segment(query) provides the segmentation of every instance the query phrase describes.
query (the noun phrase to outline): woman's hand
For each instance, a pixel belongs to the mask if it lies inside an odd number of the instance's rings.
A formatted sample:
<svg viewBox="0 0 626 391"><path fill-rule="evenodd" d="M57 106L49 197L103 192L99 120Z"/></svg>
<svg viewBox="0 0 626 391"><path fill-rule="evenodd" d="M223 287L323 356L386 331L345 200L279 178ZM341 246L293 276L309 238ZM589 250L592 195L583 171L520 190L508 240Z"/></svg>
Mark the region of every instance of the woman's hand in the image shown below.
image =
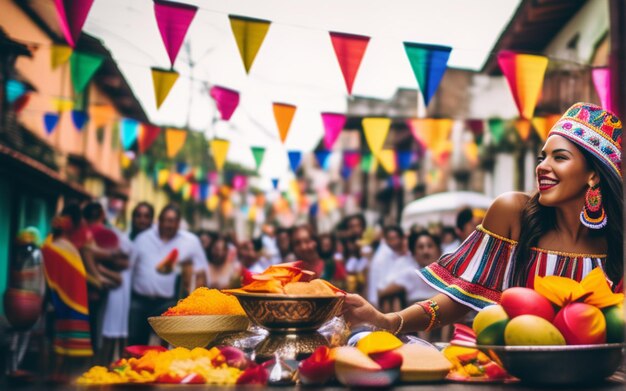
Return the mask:
<svg viewBox="0 0 626 391"><path fill-rule="evenodd" d="M347 294L343 306L342 313L347 323L352 326L368 323L377 328L389 329L389 320L384 314L380 312L370 303L362 297L356 294Z"/></svg>

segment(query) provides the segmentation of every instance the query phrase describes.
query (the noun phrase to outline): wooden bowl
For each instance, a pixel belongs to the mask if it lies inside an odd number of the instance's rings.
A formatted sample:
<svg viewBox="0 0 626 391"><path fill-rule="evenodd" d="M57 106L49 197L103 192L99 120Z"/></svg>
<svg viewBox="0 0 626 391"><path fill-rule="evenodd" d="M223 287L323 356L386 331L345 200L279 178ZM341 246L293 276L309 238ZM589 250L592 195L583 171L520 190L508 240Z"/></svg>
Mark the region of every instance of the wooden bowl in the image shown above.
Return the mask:
<svg viewBox="0 0 626 391"><path fill-rule="evenodd" d="M190 349L198 347L205 347L221 333L229 332L242 331L247 329L249 325L249 321L246 315L189 315L187 316L158 316L148 318L148 321L157 335L175 347L184 347Z"/></svg>

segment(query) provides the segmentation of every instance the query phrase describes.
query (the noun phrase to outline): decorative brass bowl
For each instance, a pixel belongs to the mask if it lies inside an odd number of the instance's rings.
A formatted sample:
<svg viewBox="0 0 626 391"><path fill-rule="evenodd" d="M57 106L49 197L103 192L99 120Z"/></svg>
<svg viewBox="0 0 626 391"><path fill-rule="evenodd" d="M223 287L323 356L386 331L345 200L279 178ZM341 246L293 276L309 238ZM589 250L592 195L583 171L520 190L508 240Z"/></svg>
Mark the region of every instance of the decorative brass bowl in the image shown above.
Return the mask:
<svg viewBox="0 0 626 391"><path fill-rule="evenodd" d="M501 362L503 367L512 375L527 383L547 385L561 385L586 384L602 382L606 378L611 376L618 368L622 360L625 344L621 343L612 343L610 344L551 346L498 346L478 345L477 348Z"/></svg>
<svg viewBox="0 0 626 391"><path fill-rule="evenodd" d="M245 312L253 323L272 332L288 332L313 331L319 328L326 322L339 314L344 300L344 296L297 296L277 294L251 293L244 293L237 292L232 293L239 301Z"/></svg>
<svg viewBox="0 0 626 391"><path fill-rule="evenodd" d="M156 333L163 339L175 347L184 347L190 349L197 347L205 347L221 333L246 330L249 325L249 321L246 315L188 315L184 316L161 316L149 317L148 321Z"/></svg>

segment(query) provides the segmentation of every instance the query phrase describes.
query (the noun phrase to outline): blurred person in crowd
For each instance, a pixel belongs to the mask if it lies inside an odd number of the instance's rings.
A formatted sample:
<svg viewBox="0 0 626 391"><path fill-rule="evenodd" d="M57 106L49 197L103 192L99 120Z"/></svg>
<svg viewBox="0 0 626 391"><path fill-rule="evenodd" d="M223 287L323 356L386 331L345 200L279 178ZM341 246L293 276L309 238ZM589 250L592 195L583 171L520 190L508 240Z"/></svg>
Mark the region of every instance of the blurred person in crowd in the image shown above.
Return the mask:
<svg viewBox="0 0 626 391"><path fill-rule="evenodd" d="M131 261L133 265L133 276L130 317L129 322L129 344L133 345L137 344L144 345L148 343L151 332L151 328L147 321L147 317L159 315L169 307L175 305L178 298L187 294L193 285L198 286L205 286L208 266L206 255L197 236L187 231L180 229L181 213L179 207L173 204L169 204L160 212L157 225L141 233L135 240L135 250L132 254Z"/></svg>
<svg viewBox="0 0 626 391"><path fill-rule="evenodd" d="M209 264L208 269L208 281L210 281L209 287L217 289L226 289L240 286L239 278L241 266L237 259L237 251L229 242L225 236L217 235L212 242L207 255Z"/></svg>
<svg viewBox="0 0 626 391"><path fill-rule="evenodd" d="M255 273L261 273L273 264L268 257L263 256L263 242L261 238L253 238L255 239L245 240L240 242L237 247L237 257L239 262L246 272Z"/></svg>
<svg viewBox="0 0 626 391"><path fill-rule="evenodd" d="M128 265L130 266L121 273L122 281L120 286L109 291L104 313L104 320L102 332L104 338L102 358L104 362L111 362L118 358L122 353L127 344L129 325L129 316L131 297L132 273L133 265ZM144 232L152 226L154 218L154 207L149 202L139 202L133 209L131 213L131 223L130 228L126 234L116 231L120 240L120 247L131 259L134 248L134 241L140 233Z"/></svg>
<svg viewBox="0 0 626 391"><path fill-rule="evenodd" d="M279 259L272 263L282 263L291 262L296 260L296 258L292 251L291 242L291 228L286 228L280 227L276 229L275 237L276 235L276 244L279 251Z"/></svg>
<svg viewBox="0 0 626 391"><path fill-rule="evenodd" d="M393 256L393 251L386 242L385 239L384 230L380 230L380 226L377 226L377 232L376 237L380 239L375 239L378 243L376 249L371 256L371 260L369 264L369 268L367 276L366 293L366 299L376 307L378 307L378 281L381 275L386 271L388 259ZM364 253L365 248L361 248L361 255L367 257L370 255Z"/></svg>
<svg viewBox="0 0 626 391"><path fill-rule="evenodd" d="M343 256L345 260L345 266L347 275L346 280L346 290L350 292L362 294L365 292L367 274L369 263L369 259L361 254L361 249L362 250L358 243L358 239L355 237L346 237L342 240L343 246Z"/></svg>
<svg viewBox="0 0 626 391"><path fill-rule="evenodd" d="M444 226L441 230L441 248L443 253L451 252L455 250L460 244L457 236L455 227L449 226Z"/></svg>
<svg viewBox="0 0 626 391"><path fill-rule="evenodd" d="M395 281L398 271L405 271L408 269L415 269L417 265L415 261L408 251L404 233L400 227L396 226L388 226L383 229L385 242L391 251L390 255L385 259L383 265L377 270L373 280L376 284L379 305L396 305L393 302L396 297L400 299L401 303L406 301L405 293L398 291L395 287Z"/></svg>
<svg viewBox="0 0 626 391"><path fill-rule="evenodd" d="M316 238L309 225L305 224L303 225L295 226L291 234L291 247L297 260L302 262L300 267L306 270L312 271L316 274L316 278L321 278L324 272L325 265L324 260L320 257L317 244Z"/></svg>
<svg viewBox="0 0 626 391"><path fill-rule="evenodd" d="M365 217L361 214L355 214L345 217L345 229L350 237L355 237L361 239L366 229L366 222Z"/></svg>
<svg viewBox="0 0 626 391"><path fill-rule="evenodd" d="M268 224L263 224L261 236L262 250L263 255L270 264L276 264L282 262L279 249L277 244L276 233L276 229L274 225Z"/></svg>
<svg viewBox="0 0 626 391"><path fill-rule="evenodd" d="M321 278L325 280L337 283L339 288L345 288L345 282L347 275L345 268L343 257L343 254L337 252L337 241L334 235L330 233L324 233L317 236L317 247L319 250L319 254L324 263L324 269Z"/></svg>
<svg viewBox="0 0 626 391"><path fill-rule="evenodd" d="M497 197L487 211L483 223L476 228L457 250L440 258L437 262L419 270L417 275L439 291L436 296L394 313L383 314L358 295L346 295L343 311L346 320L356 325L366 322L373 326L398 333L409 331L428 331L439 326L453 323L471 309L477 310L501 302L502 292L511 287L533 287L537 276L559 276L579 281L594 271L600 270L613 292L623 292L623 178L621 169L622 123L618 117L596 105L587 103L576 103L568 109L550 130L538 157L535 171L537 190L532 193L510 192Z"/></svg>
<svg viewBox="0 0 626 391"><path fill-rule="evenodd" d="M215 232L207 230L201 230L197 232L198 239L199 239L202 247L205 252L207 259L210 259L210 248L215 239L217 238L218 234Z"/></svg>

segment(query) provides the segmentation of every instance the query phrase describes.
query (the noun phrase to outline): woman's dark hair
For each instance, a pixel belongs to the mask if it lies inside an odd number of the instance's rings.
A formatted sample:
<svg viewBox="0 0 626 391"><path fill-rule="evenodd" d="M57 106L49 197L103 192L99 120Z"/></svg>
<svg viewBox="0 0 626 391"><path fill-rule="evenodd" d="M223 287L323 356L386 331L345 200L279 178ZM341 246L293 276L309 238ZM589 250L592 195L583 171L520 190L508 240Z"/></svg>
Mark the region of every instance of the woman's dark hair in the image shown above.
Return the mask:
<svg viewBox="0 0 626 391"><path fill-rule="evenodd" d="M590 231L594 237L605 237L608 245L608 256L605 271L609 279L617 284L623 276L623 194L622 181L605 165L582 148L576 145L584 156L590 168L599 174L603 206L608 219L607 224L604 228ZM538 202L539 196L538 192L531 197L522 211L521 224L522 229L520 235L514 262L512 281L513 285L522 285L525 278L529 272L530 265L528 261L530 257L530 248L538 245L539 239L548 231L556 228L556 217L555 208L543 206Z"/></svg>
<svg viewBox="0 0 626 391"><path fill-rule="evenodd" d="M159 221L161 221L163 217L167 212L171 211L175 213L176 217L179 221L181 218L181 210L179 206L173 203L170 203L165 206L161 211L159 215Z"/></svg>
<svg viewBox="0 0 626 391"><path fill-rule="evenodd" d="M400 238L404 238L405 236L403 231L399 226L392 225L384 227L383 232L385 236L389 233L392 232L396 232Z"/></svg>
<svg viewBox="0 0 626 391"><path fill-rule="evenodd" d="M132 213L132 218L135 218L137 211L142 208L147 208L151 217L151 220L153 220L155 212L154 206L151 204L145 201L141 201L133 208Z"/></svg>
<svg viewBox="0 0 626 391"><path fill-rule="evenodd" d="M77 203L72 202L64 206L60 214L62 216L66 216L70 218L72 223L74 227L79 227L82 219L82 213L80 205Z"/></svg>
<svg viewBox="0 0 626 391"><path fill-rule="evenodd" d="M427 236L431 238L438 248L441 248L441 239L437 236L433 234L426 230L416 231L412 232L411 233L408 238L408 244L411 254L415 255L415 246L420 237Z"/></svg>

